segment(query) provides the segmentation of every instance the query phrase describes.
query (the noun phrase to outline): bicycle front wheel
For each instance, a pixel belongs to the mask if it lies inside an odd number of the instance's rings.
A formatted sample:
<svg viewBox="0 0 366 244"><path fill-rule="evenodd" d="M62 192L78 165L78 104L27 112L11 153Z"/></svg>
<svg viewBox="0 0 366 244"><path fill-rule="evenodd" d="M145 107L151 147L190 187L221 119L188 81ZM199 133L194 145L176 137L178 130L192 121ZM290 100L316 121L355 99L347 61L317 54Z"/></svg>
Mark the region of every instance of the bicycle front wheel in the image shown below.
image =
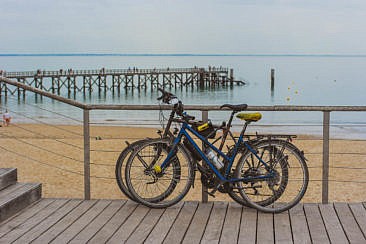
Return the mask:
<svg viewBox="0 0 366 244"><path fill-rule="evenodd" d="M144 143L132 153L126 164L125 175L126 181L129 191L133 197L141 203L149 207L156 208L164 208L175 204L181 200L188 192L194 179L194 170L191 157L180 143L174 149L168 140L160 139L147 141ZM174 153L167 165L161 172L157 171L155 166L160 166L167 157L172 149Z"/></svg>
<svg viewBox="0 0 366 244"><path fill-rule="evenodd" d="M285 211L297 204L302 198L306 191L309 179L308 169L303 154L292 144L283 140L267 140L261 142L255 147L256 155L252 152L248 151L240 160L235 171L235 178L245 178L246 180L238 183L239 192L247 204L263 212L273 213L277 213ZM268 168L256 157L258 156L267 164Z"/></svg>
<svg viewBox="0 0 366 244"><path fill-rule="evenodd" d="M115 170L116 180L119 187L122 192L129 198L134 201L136 201L133 197L129 191L125 182L125 178L124 175L126 163L128 159L132 152L146 141L151 139L145 139L137 141L136 141L128 145L120 154L116 162Z"/></svg>

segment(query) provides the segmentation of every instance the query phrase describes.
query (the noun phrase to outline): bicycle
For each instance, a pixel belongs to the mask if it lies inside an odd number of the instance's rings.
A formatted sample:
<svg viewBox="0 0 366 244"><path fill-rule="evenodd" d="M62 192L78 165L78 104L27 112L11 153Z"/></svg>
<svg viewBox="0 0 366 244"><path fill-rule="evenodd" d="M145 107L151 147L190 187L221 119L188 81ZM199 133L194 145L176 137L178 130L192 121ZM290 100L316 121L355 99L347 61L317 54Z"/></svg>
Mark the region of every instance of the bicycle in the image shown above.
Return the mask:
<svg viewBox="0 0 366 244"><path fill-rule="evenodd" d="M140 140L131 143L127 141L126 142L127 147L123 150L121 152L116 162L115 171L116 180L119 187L123 194L133 201L138 202L138 200L133 197L129 191L122 173L125 171L125 167L124 163L129 157L133 151L144 143L154 139L152 138L145 138ZM164 131L158 130L157 133L159 136L159 138L174 138L173 134L170 130L176 111L173 109L170 113L169 118L165 127ZM168 104L176 99L175 95L164 90L160 88L157 89L163 94L156 99ZM155 202L164 197L159 198L158 196L153 199L149 199L149 201L155 201ZM203 124L203 122L194 122L195 125L199 125Z"/></svg>
<svg viewBox="0 0 366 244"><path fill-rule="evenodd" d="M127 146L120 154L116 162L115 172L117 184L124 195L125 195L130 199L136 202L139 202L130 193L122 173L125 171L125 160L128 159L132 152L147 141L152 140L152 138L147 138L130 143L126 141ZM224 123L220 126L214 126L216 131L206 130L205 133L205 137L210 138L215 138L209 133L215 132L215 135L217 130L223 130L223 135L212 142L212 145L221 140L220 146L220 150L222 149L226 141L227 136L230 135L233 141L235 139L230 130L226 129L231 127L231 124L233 119L234 113L231 114L228 124ZM199 169L201 173L201 183L208 188L213 188L212 184L214 181L214 175L212 171L209 171L200 167ZM159 130L158 133L160 138L174 138L173 134L170 130L174 117L175 113L175 109L173 109L170 114L169 118L163 132ZM173 94L168 92L160 88L159 87L159 91L163 94L156 100L162 101L164 103L168 103L177 97ZM201 161L200 156L195 153L194 149L188 141L184 139L183 143L190 153L192 153L193 157L196 161ZM241 196L237 194L232 190L229 194L231 198L240 204L247 205ZM190 123L196 127L205 124L201 121L195 121ZM154 201L155 202L165 198L165 195L160 197L156 197L153 199L149 199L150 202ZM223 192L220 187L220 192Z"/></svg>
<svg viewBox="0 0 366 244"><path fill-rule="evenodd" d="M174 104L174 110L178 117L172 120L181 124L181 128L174 139L164 138L150 140L137 147L127 161L125 172L126 183L130 193L136 200L145 205L154 208L161 208L170 206L180 201L188 192L194 182L196 170L205 173L204 165L208 166L208 170L213 172L214 177L210 183L212 190L209 194L214 195L217 190L231 194L237 190L242 198L242 202L261 211L276 213L284 211L292 207L298 203L306 192L309 177L304 155L299 149L287 140L273 139L261 139L244 141L244 134L248 125L252 122L258 121L262 116L258 113L238 113L237 117L245 121L243 128L238 139L227 155L209 142L207 138L199 133L199 128L193 126L192 117L185 113L181 101L177 100ZM202 160L202 166L197 163L187 149L181 142L183 137L187 140ZM224 104L222 108L232 109L232 114L246 110L247 104L237 105ZM203 151L188 133L193 135L205 145ZM241 155L236 167L232 169L235 158L240 153ZM151 201L156 195L160 196L159 201ZM208 124L204 124L204 128L212 128ZM292 178L299 175L302 179ZM221 163L218 157L222 157ZM299 183L297 187L294 183ZM169 183L166 187L165 182Z"/></svg>

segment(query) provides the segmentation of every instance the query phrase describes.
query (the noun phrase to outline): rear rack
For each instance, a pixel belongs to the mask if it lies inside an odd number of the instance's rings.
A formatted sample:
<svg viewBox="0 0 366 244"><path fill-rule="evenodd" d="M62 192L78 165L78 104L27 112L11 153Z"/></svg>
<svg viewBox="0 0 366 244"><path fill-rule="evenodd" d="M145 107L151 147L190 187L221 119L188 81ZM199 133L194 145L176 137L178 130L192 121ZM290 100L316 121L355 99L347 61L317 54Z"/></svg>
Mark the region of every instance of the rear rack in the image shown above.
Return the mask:
<svg viewBox="0 0 366 244"><path fill-rule="evenodd" d="M286 140L291 142L292 140L293 139L297 137L297 135L289 134L261 134L255 133L257 134L252 134L244 135L244 139L245 137L248 141L252 141L266 139L270 140L273 139L286 139ZM235 137L236 139L239 137Z"/></svg>
<svg viewBox="0 0 366 244"><path fill-rule="evenodd" d="M259 139L262 138L296 138L297 136L298 135L290 134L261 134L255 133L257 134L252 134L244 135L244 137L251 138L255 137Z"/></svg>

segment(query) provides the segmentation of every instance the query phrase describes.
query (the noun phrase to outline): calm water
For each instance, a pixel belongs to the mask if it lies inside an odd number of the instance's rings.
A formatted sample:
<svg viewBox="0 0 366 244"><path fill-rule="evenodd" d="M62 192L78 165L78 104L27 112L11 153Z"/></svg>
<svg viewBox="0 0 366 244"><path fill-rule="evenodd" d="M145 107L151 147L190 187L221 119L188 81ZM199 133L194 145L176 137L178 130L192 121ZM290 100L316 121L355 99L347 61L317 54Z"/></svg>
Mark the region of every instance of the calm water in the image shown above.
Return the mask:
<svg viewBox="0 0 366 244"><path fill-rule="evenodd" d="M185 104L219 105L225 103L245 103L252 105L366 105L366 78L364 72L366 65L366 57L304 56L9 56L0 56L0 69L10 71L57 70L70 68L77 69L123 68L134 67L143 68L190 67L197 66L201 67L216 66L233 68L235 78L239 80L245 80L248 85L229 88L222 88L213 90L185 89L171 90L177 94ZM18 102L16 97L6 100L2 99L2 106L19 112L18 120L27 120L22 114L32 118L60 121L68 120L45 110L50 110L68 114L72 118L80 119L81 114L79 110L51 101L47 98L37 99L28 93L26 102ZM90 96L83 97L80 93L75 99L88 103L117 104L156 104L157 92L148 92L129 92L113 96L109 92L102 94L95 93ZM296 113L269 113L264 113L262 124L320 124L323 114L310 112ZM154 120L157 124L157 113L103 111L105 112L92 112L93 122L108 122L113 123L131 121L139 118L141 124L146 120ZM349 124L363 126L366 122L366 113L332 113L331 119L334 124ZM270 89L270 72L271 68L275 69L275 89L272 95ZM210 117L219 120L224 118L228 114L222 113L210 113Z"/></svg>

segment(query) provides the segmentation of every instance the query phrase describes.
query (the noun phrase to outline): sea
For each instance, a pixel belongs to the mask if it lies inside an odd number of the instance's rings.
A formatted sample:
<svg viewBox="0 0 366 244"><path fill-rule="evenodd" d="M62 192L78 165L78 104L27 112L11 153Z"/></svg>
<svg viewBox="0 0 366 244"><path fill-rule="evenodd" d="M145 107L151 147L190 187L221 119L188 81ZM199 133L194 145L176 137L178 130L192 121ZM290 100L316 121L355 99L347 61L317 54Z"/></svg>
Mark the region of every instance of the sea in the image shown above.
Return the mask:
<svg viewBox="0 0 366 244"><path fill-rule="evenodd" d="M277 105L330 106L366 106L366 56L348 55L212 55L190 54L164 54L160 55L140 54L0 54L0 70L13 71L30 71L43 70L52 71L72 69L77 70L99 69L158 68L226 67L234 70L235 80L243 80L246 85L239 85L211 88L190 88L176 89L172 88L171 92L176 94L185 105L221 105L225 103L237 104L246 103L252 106ZM2 113L7 108L12 114L14 122L23 123L48 123L65 124L82 123L82 110L43 97L36 96L28 92L25 100L19 99L17 95L5 97L1 96L0 102ZM263 112L263 119L252 127L256 130L261 129L265 131L285 133L295 133L321 135L323 112ZM91 111L91 124L100 125L118 125L149 126L160 127L163 116L157 111ZM122 90L120 94L110 92L102 93L94 92L85 96L81 93L70 98L86 103L95 104L134 104L145 105L158 104L156 98L160 95L156 90ZM366 112L331 112L331 136L343 138L366 139ZM229 116L229 112L210 112L209 116L212 121L219 123ZM271 69L275 70L275 89L271 92ZM240 121L235 121L235 126L240 127ZM199 117L200 113L190 112Z"/></svg>

